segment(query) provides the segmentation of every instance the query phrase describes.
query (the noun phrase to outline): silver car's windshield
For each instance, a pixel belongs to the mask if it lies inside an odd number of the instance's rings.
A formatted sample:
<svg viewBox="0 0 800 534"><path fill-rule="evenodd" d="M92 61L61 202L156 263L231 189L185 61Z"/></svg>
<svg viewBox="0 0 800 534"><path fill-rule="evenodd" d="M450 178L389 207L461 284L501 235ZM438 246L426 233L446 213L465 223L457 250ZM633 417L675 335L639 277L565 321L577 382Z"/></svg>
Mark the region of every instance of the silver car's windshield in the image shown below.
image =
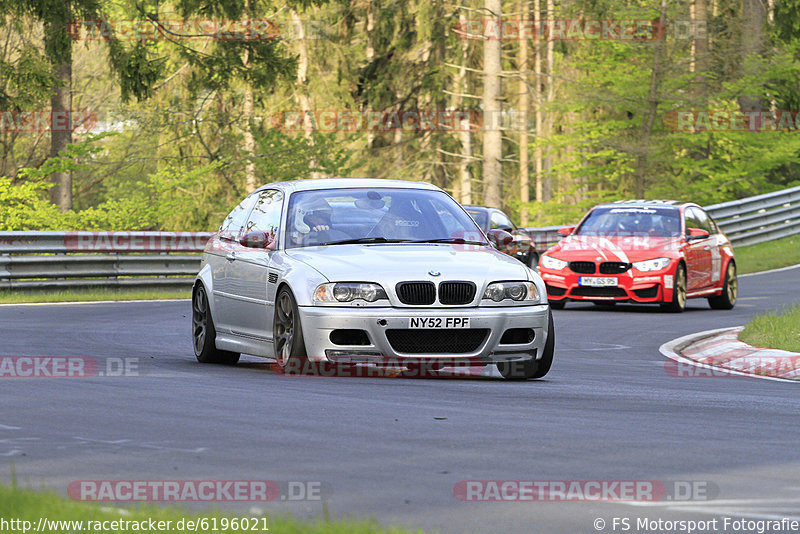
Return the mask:
<svg viewBox="0 0 800 534"><path fill-rule="evenodd" d="M463 243L488 244L485 237L472 220L454 200L441 191L397 188L347 188L296 192L291 195L287 213L286 248L355 243Z"/></svg>
<svg viewBox="0 0 800 534"><path fill-rule="evenodd" d="M679 209L671 207L598 207L592 211L575 232L576 235L597 236L612 236L617 235L640 236L675 237L680 235L681 226Z"/></svg>

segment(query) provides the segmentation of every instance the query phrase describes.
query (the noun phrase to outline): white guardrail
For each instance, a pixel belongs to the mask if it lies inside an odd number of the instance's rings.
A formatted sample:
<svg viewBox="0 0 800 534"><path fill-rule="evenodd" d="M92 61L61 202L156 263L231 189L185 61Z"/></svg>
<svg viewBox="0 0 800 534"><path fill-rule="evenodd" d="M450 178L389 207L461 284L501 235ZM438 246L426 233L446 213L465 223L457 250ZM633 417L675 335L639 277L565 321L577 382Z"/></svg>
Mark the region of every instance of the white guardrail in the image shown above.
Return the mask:
<svg viewBox="0 0 800 534"><path fill-rule="evenodd" d="M709 206L705 208L730 239L735 246L744 246L778 239L800 233L800 186L788 189Z"/></svg>
<svg viewBox="0 0 800 534"><path fill-rule="evenodd" d="M41 289L135 287L144 289L153 288L190 288L200 267L200 255L212 233L206 232L32 232L7 232L0 232L0 288L16 290Z"/></svg>
<svg viewBox="0 0 800 534"><path fill-rule="evenodd" d="M207 241L213 234L209 232L160 232L146 231L92 232L68 232L0 231L0 289L35 290L102 287L175 288L189 289L200 266L200 255ZM736 247L777 239L800 233L800 186L789 189L705 207ZM540 254L563 237L558 232L561 226L527 228Z"/></svg>

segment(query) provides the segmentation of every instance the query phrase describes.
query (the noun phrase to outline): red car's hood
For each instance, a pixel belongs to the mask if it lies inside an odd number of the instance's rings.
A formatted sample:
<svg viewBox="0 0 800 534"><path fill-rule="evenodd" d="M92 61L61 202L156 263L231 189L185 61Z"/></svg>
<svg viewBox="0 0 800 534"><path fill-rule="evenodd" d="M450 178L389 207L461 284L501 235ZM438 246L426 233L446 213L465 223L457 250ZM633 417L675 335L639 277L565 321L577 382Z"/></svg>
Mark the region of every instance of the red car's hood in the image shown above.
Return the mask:
<svg viewBox="0 0 800 534"><path fill-rule="evenodd" d="M566 261L609 261L632 262L662 257L669 257L679 252L682 241L679 237L621 236L600 237L596 236L570 235L548 250L547 254Z"/></svg>

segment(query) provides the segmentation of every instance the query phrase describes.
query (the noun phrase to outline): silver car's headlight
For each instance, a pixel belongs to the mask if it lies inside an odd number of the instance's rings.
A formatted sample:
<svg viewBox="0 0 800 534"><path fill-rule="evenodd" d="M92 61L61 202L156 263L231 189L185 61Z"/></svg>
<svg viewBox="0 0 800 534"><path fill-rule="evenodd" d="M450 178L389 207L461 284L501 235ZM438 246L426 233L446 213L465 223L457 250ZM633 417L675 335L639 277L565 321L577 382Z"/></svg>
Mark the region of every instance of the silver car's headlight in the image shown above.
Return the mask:
<svg viewBox="0 0 800 534"><path fill-rule="evenodd" d="M540 263L545 269L560 270L564 268L568 265L568 262L558 259L548 255L543 255L540 260Z"/></svg>
<svg viewBox="0 0 800 534"><path fill-rule="evenodd" d="M661 270L668 266L670 262L670 258L656 258L632 263L632 266L636 269L643 272L650 271L656 271Z"/></svg>
<svg viewBox="0 0 800 534"><path fill-rule="evenodd" d="M508 282L496 282L489 284L484 293L483 297L483 301L490 301L494 303L499 303L510 300L515 302L531 304L539 301L540 296L535 284L527 281L512 281ZM483 302L483 304L490 304L490 302Z"/></svg>
<svg viewBox="0 0 800 534"><path fill-rule="evenodd" d="M327 283L319 285L314 292L314 298L315 302L324 303L350 303L354 301L360 300L371 303L384 299L388 300L386 292L379 284L359 282L339 282L335 283Z"/></svg>

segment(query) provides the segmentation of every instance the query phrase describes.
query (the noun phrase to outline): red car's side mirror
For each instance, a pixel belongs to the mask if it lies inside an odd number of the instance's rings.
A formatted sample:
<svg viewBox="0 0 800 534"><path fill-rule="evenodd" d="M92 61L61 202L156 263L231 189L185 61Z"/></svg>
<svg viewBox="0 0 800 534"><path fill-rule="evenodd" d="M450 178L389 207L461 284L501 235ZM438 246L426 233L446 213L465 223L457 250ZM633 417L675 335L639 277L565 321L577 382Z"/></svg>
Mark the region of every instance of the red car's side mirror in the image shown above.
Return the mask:
<svg viewBox="0 0 800 534"><path fill-rule="evenodd" d="M514 239L511 233L498 229L494 229L490 230L486 233L487 238L494 248L499 250L503 250L508 247L512 244Z"/></svg>
<svg viewBox="0 0 800 534"><path fill-rule="evenodd" d="M563 227L558 229L557 231L560 235L564 236L568 236L569 235L574 231L575 227L573 226L566 226L568 227Z"/></svg>
<svg viewBox="0 0 800 534"><path fill-rule="evenodd" d="M688 240L698 240L707 238L710 234L707 230L696 228L689 228L689 234L687 237Z"/></svg>
<svg viewBox="0 0 800 534"><path fill-rule="evenodd" d="M242 245L249 248L271 250L275 248L276 241L273 234L270 234L266 232L258 231L251 231L242 236L239 241Z"/></svg>

